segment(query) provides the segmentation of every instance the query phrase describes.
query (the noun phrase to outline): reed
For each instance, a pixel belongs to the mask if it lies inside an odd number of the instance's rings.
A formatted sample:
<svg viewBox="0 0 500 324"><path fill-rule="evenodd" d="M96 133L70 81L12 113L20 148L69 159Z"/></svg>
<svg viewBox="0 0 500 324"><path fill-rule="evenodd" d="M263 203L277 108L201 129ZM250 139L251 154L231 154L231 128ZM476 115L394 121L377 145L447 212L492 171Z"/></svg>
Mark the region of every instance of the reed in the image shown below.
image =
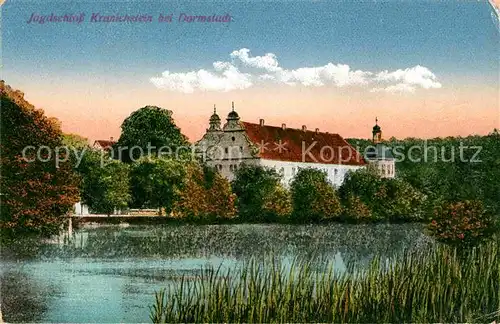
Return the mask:
<svg viewBox="0 0 500 324"><path fill-rule="evenodd" d="M351 267L346 271L337 271L332 264L328 264L322 269L313 268L310 262L295 262L290 266L285 266L274 260L260 262L250 261L233 273L229 270L222 274L219 269L207 268L193 281L182 280L168 291L162 290L156 294L156 303L151 309L151 320L156 323L175 322L354 322L490 322L500 319L500 275L499 242L495 239L464 254L446 246L438 245L430 250L417 252L407 252L392 263L375 256L367 270L357 271Z"/></svg>

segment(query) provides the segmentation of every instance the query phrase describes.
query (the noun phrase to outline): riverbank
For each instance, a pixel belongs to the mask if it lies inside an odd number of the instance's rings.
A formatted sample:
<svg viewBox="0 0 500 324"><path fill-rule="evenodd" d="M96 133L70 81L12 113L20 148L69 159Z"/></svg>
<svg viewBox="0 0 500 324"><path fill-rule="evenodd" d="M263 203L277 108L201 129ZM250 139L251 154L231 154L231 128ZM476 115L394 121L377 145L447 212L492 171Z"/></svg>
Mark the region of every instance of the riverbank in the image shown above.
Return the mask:
<svg viewBox="0 0 500 324"><path fill-rule="evenodd" d="M158 225L162 224L169 225L181 225L185 224L194 225L212 225L265 224L356 224L422 224L426 221L414 221L412 222L401 219L388 220L386 219L367 219L337 218L319 220L314 222L312 221L297 220L292 218L274 218L265 220L254 220L244 219L236 217L232 218L205 217L201 218L176 218L164 216L122 215L87 215L83 216L72 216L71 218L73 227L78 227L87 224L111 224L115 225L119 224L138 225Z"/></svg>

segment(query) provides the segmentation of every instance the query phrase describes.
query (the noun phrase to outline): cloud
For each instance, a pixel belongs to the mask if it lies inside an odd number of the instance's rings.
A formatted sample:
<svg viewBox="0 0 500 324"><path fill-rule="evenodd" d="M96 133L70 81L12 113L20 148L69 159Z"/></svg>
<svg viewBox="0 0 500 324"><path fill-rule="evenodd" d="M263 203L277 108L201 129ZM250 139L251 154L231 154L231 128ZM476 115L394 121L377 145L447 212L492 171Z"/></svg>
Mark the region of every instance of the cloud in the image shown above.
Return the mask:
<svg viewBox="0 0 500 324"><path fill-rule="evenodd" d="M408 85L410 87L421 87L425 89L438 88L442 87L441 83L437 82L437 78L428 68L418 65L411 68L403 69L405 70L399 69L393 72L385 71L380 72L375 76L375 81L388 82L397 82L400 84Z"/></svg>
<svg viewBox="0 0 500 324"><path fill-rule="evenodd" d="M228 91L245 89L257 84L268 82L292 86L320 87L330 85L338 87L353 86L362 86L369 87L371 92L405 93L414 93L418 88L425 89L436 89L442 87L435 74L427 68L419 65L409 68L392 71L370 72L372 71L353 70L349 65L329 63L323 66L309 67L302 67L295 69L285 69L280 66L276 54L268 53L262 56L251 56L249 49L243 48L233 51L230 55L231 61L218 61L213 63L213 71L208 71L203 69L182 73L163 72L160 77L153 77L149 80L158 88L187 93L192 93L197 90L204 91ZM244 69L251 69L250 73L240 72Z"/></svg>
<svg viewBox="0 0 500 324"><path fill-rule="evenodd" d="M240 72L236 67L226 62L213 62L215 73L202 69L185 73L172 73L169 71L164 71L160 77L153 77L149 79L157 88L164 89L186 93L192 93L196 90L209 91L223 91L225 92L233 90L250 88L253 85L250 74Z"/></svg>
<svg viewBox="0 0 500 324"><path fill-rule="evenodd" d="M233 60L237 59L245 65L249 67L253 67L265 70L269 72L274 72L282 70L278 65L278 61L275 54L271 53L268 53L263 56L250 57L250 50L246 48L241 48L243 49L233 51L230 56Z"/></svg>

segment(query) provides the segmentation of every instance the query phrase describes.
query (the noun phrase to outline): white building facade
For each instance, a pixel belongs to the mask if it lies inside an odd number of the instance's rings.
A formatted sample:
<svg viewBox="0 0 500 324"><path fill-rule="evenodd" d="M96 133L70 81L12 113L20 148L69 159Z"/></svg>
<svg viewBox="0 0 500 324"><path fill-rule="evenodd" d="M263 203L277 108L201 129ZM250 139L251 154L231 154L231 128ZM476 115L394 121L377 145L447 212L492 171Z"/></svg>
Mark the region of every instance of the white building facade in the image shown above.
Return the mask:
<svg viewBox="0 0 500 324"><path fill-rule="evenodd" d="M210 118L209 127L203 137L197 143L199 152L208 165L213 167L229 180L233 180L235 171L243 164L256 165L274 169L282 175L282 181L285 186L289 185L300 168L312 168L323 170L332 184L336 186L341 185L347 172L365 167L367 163L359 153L338 134L307 130L305 126L300 129L288 128L283 123L281 127L266 125L262 119L258 124L240 121L240 117L234 110L234 103L232 109L228 115L226 123L221 128L221 120L214 109L214 113Z"/></svg>

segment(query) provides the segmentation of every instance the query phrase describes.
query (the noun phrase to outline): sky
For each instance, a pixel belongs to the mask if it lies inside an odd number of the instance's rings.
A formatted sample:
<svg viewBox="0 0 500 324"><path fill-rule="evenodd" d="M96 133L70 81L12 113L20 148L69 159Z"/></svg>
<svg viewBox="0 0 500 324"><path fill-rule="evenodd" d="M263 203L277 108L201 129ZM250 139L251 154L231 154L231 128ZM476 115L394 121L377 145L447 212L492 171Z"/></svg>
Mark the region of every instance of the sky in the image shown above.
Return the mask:
<svg viewBox="0 0 500 324"><path fill-rule="evenodd" d="M79 134L93 140L119 137L121 123L131 112L147 105L156 105L173 111L174 120L191 140L198 140L206 130L214 103L223 120L230 110L232 100L243 121L258 122L261 117L268 124L300 128L304 125L348 137L369 138L376 116L386 137L438 137L488 133L500 126L499 62L500 56L500 28L488 1L378 1L114 1L33 1L7 0L2 7L2 79L11 86L24 92L26 99L60 121L65 132ZM98 22L109 16L144 16L144 21ZM47 21L51 14L58 17L67 15L84 18L81 22ZM230 21L203 22L193 16L214 16ZM158 22L160 15L171 18L171 22ZM43 24L38 16L46 17Z"/></svg>

